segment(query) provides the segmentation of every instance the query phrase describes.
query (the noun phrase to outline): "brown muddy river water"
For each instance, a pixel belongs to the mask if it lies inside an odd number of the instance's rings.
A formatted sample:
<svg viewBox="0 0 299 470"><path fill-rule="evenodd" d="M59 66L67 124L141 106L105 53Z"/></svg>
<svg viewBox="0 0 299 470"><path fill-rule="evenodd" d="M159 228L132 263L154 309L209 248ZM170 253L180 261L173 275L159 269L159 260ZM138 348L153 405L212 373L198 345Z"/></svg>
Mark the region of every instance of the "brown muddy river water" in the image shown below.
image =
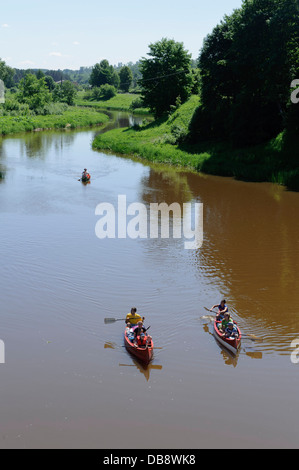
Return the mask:
<svg viewBox="0 0 299 470"><path fill-rule="evenodd" d="M0 144L0 166L5 175L0 184L0 264L1 322L0 336L5 346L5 363L0 365L0 448L33 448L168 449L287 447L299 447L298 355L292 342L299 337L299 195L274 185L238 182L231 179L182 172L166 167L152 166L124 157L93 151L90 144L99 129L75 131L34 133L4 138ZM186 250L182 239L143 238L99 239L94 232L99 216L94 213L98 204L108 202L117 208L118 195L125 195L128 203L139 202L148 208L150 203L203 203L203 244L199 249ZM104 317L124 318L133 305L145 317L155 344L154 359L148 368L143 368L123 347L123 322L104 325ZM218 344L213 335L213 323L204 308L219 302L222 297L226 299L232 315L245 335L236 358ZM85 186L77 180L85 166L92 175L91 184Z"/></svg>

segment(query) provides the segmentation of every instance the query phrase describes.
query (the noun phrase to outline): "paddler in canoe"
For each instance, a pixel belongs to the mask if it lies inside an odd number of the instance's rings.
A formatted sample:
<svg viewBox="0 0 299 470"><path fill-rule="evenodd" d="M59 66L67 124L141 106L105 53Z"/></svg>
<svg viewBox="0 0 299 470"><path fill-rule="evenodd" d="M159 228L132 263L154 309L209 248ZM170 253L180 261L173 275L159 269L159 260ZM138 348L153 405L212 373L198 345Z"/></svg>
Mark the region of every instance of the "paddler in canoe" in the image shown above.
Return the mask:
<svg viewBox="0 0 299 470"><path fill-rule="evenodd" d="M221 301L219 305L217 304L212 307L211 307L210 311L211 311L215 308L218 308L218 312L216 315L216 320L218 321L222 321L224 318L224 314L228 312L228 308L226 304L226 300L225 299L221 300Z"/></svg>
<svg viewBox="0 0 299 470"><path fill-rule="evenodd" d="M82 180L84 182L86 182L90 180L90 174L88 173L86 167L82 173L81 181Z"/></svg>
<svg viewBox="0 0 299 470"><path fill-rule="evenodd" d="M152 338L146 333L147 330L143 325L142 321L138 321L137 326L134 330L134 346L137 347L145 347L150 343Z"/></svg>
<svg viewBox="0 0 299 470"><path fill-rule="evenodd" d="M134 307L132 309L131 307L131 312L127 314L125 321L126 325L129 322L133 327L136 326L139 321L144 321L145 317L141 317L138 313L137 315L137 309L138 308Z"/></svg>

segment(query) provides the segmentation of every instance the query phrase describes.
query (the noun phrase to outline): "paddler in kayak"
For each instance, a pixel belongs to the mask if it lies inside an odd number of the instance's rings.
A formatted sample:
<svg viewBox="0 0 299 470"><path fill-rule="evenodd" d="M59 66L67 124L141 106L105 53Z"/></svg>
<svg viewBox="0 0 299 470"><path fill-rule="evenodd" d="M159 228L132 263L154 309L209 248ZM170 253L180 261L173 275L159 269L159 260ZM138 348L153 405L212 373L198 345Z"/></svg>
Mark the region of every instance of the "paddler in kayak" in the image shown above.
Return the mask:
<svg viewBox="0 0 299 470"><path fill-rule="evenodd" d="M138 308L135 307L131 308L131 312L127 314L125 321L126 325L129 321L133 327L136 326L139 321L144 321L145 317L141 317L138 313L137 315L137 309Z"/></svg>
<svg viewBox="0 0 299 470"><path fill-rule="evenodd" d="M216 316L216 320L218 321L222 321L224 318L224 314L228 312L228 308L226 304L226 300L224 298L220 303L219 305L217 304L212 307L211 307L210 311L211 311L215 308L218 308L218 312Z"/></svg>

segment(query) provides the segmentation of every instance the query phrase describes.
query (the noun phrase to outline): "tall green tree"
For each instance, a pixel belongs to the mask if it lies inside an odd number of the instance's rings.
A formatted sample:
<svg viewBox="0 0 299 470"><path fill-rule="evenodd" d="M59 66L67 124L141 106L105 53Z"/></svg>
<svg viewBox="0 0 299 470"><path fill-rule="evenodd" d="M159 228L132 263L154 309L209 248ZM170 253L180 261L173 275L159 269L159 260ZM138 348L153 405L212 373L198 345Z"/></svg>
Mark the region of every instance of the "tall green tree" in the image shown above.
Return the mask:
<svg viewBox="0 0 299 470"><path fill-rule="evenodd" d="M184 48L183 43L180 43L165 38L149 46L150 51L148 54L150 58L143 58L140 62L140 70L143 77L139 80L142 90L142 94L144 105L150 108L157 117L170 110L172 105L173 107L179 98L182 103L186 101L190 95L193 81L191 70L191 55Z"/></svg>
<svg viewBox="0 0 299 470"><path fill-rule="evenodd" d="M117 73L114 69L112 65L109 64L108 60L102 60L101 62L96 64L92 69L89 81L93 87L99 87L102 85L107 84L112 85L118 88L119 84L119 78Z"/></svg>
<svg viewBox="0 0 299 470"><path fill-rule="evenodd" d="M74 100L77 93L76 89L74 85L71 81L67 80L60 83L62 84L57 84L54 90L53 91L53 95L54 101L58 101L61 102L66 103L70 106L74 104Z"/></svg>
<svg viewBox="0 0 299 470"><path fill-rule="evenodd" d="M52 101L52 96L46 84L45 78L37 79L36 75L28 73L19 83L19 91L17 95L19 102L28 104L30 109L34 110L38 110L44 107L44 105Z"/></svg>
<svg viewBox="0 0 299 470"><path fill-rule="evenodd" d="M287 104L290 98L290 84L298 68L299 55L298 51L299 17L297 0L244 0L242 7L229 16L225 16L223 20L205 40L199 59L199 65L201 77L201 109L198 115L198 134L205 138L230 138L234 143L242 145L254 144L271 138L284 128L287 115Z"/></svg>
<svg viewBox="0 0 299 470"><path fill-rule="evenodd" d="M120 89L124 91L124 92L128 92L132 82L133 78L133 74L131 70L128 66L124 66L120 69L119 73L120 83Z"/></svg>

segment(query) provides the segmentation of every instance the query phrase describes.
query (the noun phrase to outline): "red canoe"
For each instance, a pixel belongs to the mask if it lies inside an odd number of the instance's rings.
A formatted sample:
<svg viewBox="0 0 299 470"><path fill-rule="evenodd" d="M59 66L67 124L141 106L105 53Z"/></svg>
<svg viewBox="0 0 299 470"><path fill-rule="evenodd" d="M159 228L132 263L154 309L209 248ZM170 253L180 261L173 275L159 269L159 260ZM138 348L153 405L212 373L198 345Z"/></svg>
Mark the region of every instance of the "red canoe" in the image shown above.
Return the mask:
<svg viewBox="0 0 299 470"><path fill-rule="evenodd" d="M87 173L86 176L82 176L81 180L84 184L85 183L89 182L91 177L89 173Z"/></svg>
<svg viewBox="0 0 299 470"><path fill-rule="evenodd" d="M238 337L234 338L227 338L223 337L221 332L218 330L218 326L216 326L221 324L221 322L214 321L214 335L219 342L221 344L224 346L234 354L236 354L240 347L241 343L242 334L236 323L234 324L237 328L238 332Z"/></svg>
<svg viewBox="0 0 299 470"><path fill-rule="evenodd" d="M124 340L126 349L141 361L142 363L147 364L151 361L153 354L153 349L154 345L152 340L150 340L150 342L147 346L141 347L136 347L129 339L125 331L124 336Z"/></svg>

